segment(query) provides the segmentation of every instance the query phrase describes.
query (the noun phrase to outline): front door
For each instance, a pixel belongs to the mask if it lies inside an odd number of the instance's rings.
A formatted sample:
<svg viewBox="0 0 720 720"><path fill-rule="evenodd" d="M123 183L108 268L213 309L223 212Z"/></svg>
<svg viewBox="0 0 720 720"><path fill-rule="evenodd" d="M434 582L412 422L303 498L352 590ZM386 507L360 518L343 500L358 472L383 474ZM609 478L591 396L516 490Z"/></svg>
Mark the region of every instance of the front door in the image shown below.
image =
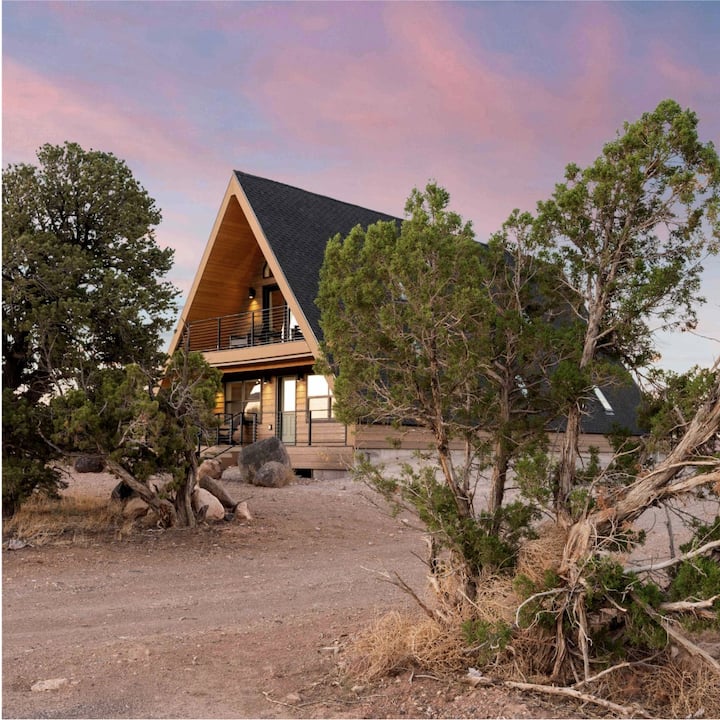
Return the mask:
<svg viewBox="0 0 720 720"><path fill-rule="evenodd" d="M279 386L280 390L278 402L279 437L283 443L293 445L296 443L296 386L297 380L295 376L280 378Z"/></svg>

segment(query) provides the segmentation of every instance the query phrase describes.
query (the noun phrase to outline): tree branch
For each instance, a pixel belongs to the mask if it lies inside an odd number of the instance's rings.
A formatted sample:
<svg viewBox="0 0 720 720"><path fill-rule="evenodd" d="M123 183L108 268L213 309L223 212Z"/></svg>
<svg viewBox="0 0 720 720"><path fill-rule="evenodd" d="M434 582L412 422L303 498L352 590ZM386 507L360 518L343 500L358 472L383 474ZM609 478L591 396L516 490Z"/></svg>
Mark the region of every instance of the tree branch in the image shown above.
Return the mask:
<svg viewBox="0 0 720 720"><path fill-rule="evenodd" d="M706 553L720 546L720 540L716 540L707 543L692 551L680 556L656 563L652 563L637 567L626 567L623 571L635 574L645 572L650 572L666 568Z"/></svg>

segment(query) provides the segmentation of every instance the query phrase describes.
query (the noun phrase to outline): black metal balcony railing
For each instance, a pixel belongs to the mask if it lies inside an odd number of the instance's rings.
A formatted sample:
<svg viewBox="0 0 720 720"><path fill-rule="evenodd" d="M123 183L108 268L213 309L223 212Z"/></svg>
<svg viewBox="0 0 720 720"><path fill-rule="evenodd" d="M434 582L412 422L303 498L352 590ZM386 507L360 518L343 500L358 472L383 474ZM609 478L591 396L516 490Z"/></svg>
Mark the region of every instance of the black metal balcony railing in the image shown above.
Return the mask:
<svg viewBox="0 0 720 720"><path fill-rule="evenodd" d="M216 414L218 424L211 428L199 428L198 439L198 453L204 447L220 445L242 446L254 443L257 439L258 417L256 413L220 413Z"/></svg>
<svg viewBox="0 0 720 720"><path fill-rule="evenodd" d="M201 352L239 348L286 342L303 339L302 331L294 323L288 305L195 321L187 324L183 334L183 344L186 349Z"/></svg>
<svg viewBox="0 0 720 720"><path fill-rule="evenodd" d="M300 446L344 447L348 446L348 428L334 418L328 418L324 412L305 411L276 412L274 433L285 445ZM256 442L258 438L259 418L257 413L226 413L217 414L218 424L211 428L201 428L198 437L198 453L204 448L217 445L244 446Z"/></svg>

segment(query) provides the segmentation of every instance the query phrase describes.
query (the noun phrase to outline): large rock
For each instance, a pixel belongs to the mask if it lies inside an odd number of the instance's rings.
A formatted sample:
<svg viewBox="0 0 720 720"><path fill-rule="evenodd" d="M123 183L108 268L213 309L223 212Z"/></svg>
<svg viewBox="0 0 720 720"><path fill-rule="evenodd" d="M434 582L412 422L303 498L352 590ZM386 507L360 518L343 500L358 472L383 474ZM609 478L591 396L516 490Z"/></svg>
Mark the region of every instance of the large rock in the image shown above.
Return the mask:
<svg viewBox="0 0 720 720"><path fill-rule="evenodd" d="M220 478L222 474L222 464L217 459L205 459L199 466L197 472L197 481L200 482L203 478L208 477L216 480Z"/></svg>
<svg viewBox="0 0 720 720"><path fill-rule="evenodd" d="M244 481L255 484L255 475L266 463L273 462L280 463L291 471L291 464L289 455L283 443L278 438L274 437L254 443L243 448L238 459L238 464Z"/></svg>
<svg viewBox="0 0 720 720"><path fill-rule="evenodd" d="M133 521L148 514L150 508L140 496L131 497L124 505L122 513L126 519Z"/></svg>
<svg viewBox="0 0 720 720"><path fill-rule="evenodd" d="M192 505L195 512L200 513L205 508L203 519L210 520L223 520L225 517L225 510L221 502L213 494L206 490L196 486L192 494Z"/></svg>
<svg viewBox="0 0 720 720"><path fill-rule="evenodd" d="M255 473L252 484L265 487L283 487L291 483L294 478L294 473L290 467L280 462L274 461L270 461L266 463Z"/></svg>
<svg viewBox="0 0 720 720"><path fill-rule="evenodd" d="M74 467L75 471L79 473L99 473L103 471L105 467L105 461L103 457L98 455L84 455L79 457L75 460Z"/></svg>

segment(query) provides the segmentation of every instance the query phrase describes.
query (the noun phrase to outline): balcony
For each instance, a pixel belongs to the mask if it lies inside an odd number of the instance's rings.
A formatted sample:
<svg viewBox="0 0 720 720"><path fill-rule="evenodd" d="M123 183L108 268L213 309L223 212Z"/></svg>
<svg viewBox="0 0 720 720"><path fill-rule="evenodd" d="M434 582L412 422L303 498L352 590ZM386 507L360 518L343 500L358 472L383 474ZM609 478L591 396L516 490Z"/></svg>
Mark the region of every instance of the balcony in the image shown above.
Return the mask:
<svg viewBox="0 0 720 720"><path fill-rule="evenodd" d="M295 322L288 305L195 321L185 325L183 336L183 346L190 351L209 352L284 343L303 339L303 334Z"/></svg>

